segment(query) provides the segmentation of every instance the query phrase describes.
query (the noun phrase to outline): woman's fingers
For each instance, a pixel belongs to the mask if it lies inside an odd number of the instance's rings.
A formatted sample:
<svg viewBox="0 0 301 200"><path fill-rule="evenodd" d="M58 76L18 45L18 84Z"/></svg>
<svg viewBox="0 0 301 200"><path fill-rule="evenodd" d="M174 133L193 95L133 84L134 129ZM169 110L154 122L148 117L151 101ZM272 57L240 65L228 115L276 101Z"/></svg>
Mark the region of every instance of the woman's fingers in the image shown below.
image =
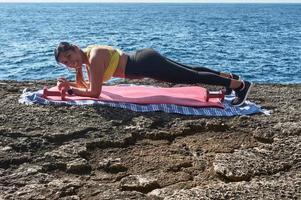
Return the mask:
<svg viewBox="0 0 301 200"><path fill-rule="evenodd" d="M57 85L58 89L61 90L62 88L63 86L64 88L64 82L59 82L58 80Z"/></svg>
<svg viewBox="0 0 301 200"><path fill-rule="evenodd" d="M58 81L57 84L58 89L61 90L64 86L66 89L70 88L70 85L68 81L62 82Z"/></svg>
<svg viewBox="0 0 301 200"><path fill-rule="evenodd" d="M68 88L70 87L70 85L67 79L63 77L58 77L57 80L57 86L60 91L63 87Z"/></svg>
<svg viewBox="0 0 301 200"><path fill-rule="evenodd" d="M70 84L68 80L66 78L62 77L58 77L57 80L57 86L60 91L64 86L65 89L69 89L70 88Z"/></svg>

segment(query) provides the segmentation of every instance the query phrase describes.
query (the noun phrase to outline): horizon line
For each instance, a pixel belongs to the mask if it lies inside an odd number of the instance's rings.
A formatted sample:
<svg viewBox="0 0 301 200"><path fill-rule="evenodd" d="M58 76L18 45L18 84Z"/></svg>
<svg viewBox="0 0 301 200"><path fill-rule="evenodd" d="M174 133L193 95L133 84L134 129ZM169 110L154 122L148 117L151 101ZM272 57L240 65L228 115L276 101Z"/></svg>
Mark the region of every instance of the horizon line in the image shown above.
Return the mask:
<svg viewBox="0 0 301 200"><path fill-rule="evenodd" d="M205 4L212 3L237 3L242 4L246 3L250 4L257 3L263 3L268 4L273 3L271 4L280 3L301 3L301 0L186 0L188 1L182 0L86 0L88 1L80 0L0 0L0 3L207 3Z"/></svg>
<svg viewBox="0 0 301 200"><path fill-rule="evenodd" d="M148 4L163 4L167 3L182 4L207 4L301 4L301 2L283 2L285 1L277 2L252 2L254 1L246 2L235 2L237 1L229 2L222 1L210 2L200 2L190 1L186 2L168 1L159 2L157 1L152 1L148 2L142 1L128 1L124 2L118 1L112 2L114 1L10 1L4 2L6 1L0 1L0 4L5 3L11 4L18 3L59 3L57 4L66 3L80 3L84 4L89 3L100 3L125 4L137 3Z"/></svg>

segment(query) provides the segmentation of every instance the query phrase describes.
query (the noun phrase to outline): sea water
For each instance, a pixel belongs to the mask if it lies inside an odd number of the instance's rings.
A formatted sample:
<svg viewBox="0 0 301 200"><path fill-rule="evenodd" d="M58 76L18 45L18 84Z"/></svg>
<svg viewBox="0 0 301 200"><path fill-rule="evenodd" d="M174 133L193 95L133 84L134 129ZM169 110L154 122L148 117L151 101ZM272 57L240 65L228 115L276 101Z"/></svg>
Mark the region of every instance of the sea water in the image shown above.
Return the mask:
<svg viewBox="0 0 301 200"><path fill-rule="evenodd" d="M163 55L181 63L194 66L205 66L216 70L236 73L251 81L265 83L301 83L301 4L174 4L168 3L160 4L130 3L126 4L114 3L74 3L10 4L0 3L0 80L28 80L55 79L61 75L71 79L74 74L56 63L53 54L54 49L60 41L68 41L84 47L90 44L104 44L119 48L126 52L131 52L143 48L152 48L158 51Z"/></svg>

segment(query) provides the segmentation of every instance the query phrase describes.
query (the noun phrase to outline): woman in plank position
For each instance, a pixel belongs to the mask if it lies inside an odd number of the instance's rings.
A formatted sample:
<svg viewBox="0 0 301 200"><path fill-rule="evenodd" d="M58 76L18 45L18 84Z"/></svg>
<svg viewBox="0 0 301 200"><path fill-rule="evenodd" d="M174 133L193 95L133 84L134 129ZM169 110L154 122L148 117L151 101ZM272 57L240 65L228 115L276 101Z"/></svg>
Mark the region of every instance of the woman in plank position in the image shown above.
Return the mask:
<svg viewBox="0 0 301 200"><path fill-rule="evenodd" d="M239 80L239 76L234 74L215 71L204 67L196 66L193 67L181 64L163 56L156 51L150 48L138 50L134 53L129 54L108 46L96 45L92 45L82 49L75 45L67 42L61 42L54 51L56 61L76 71L76 82L72 83L63 78L58 78L58 88L64 87L68 88L68 92L70 95L74 94L79 96L98 97L101 92L103 82L107 81L112 77L116 77L132 79L150 78L161 81L180 84L193 84L197 83L221 86L226 87L226 94L230 94L234 89L236 98L232 102L233 105L238 106L242 105L245 101L251 88L252 83L248 81ZM85 83L83 75L82 65L85 65L87 72L89 81Z"/></svg>

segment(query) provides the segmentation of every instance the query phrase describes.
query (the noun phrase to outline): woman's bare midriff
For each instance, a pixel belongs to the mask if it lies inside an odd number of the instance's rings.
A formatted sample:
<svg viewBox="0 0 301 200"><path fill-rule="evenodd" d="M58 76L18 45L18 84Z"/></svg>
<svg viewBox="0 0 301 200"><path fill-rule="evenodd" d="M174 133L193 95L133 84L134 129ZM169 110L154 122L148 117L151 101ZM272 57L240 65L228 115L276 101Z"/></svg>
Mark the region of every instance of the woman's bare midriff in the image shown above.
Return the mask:
<svg viewBox="0 0 301 200"><path fill-rule="evenodd" d="M114 74L113 73L113 77L125 78L125 68L127 63L128 55L126 53L122 52L121 54L117 68Z"/></svg>

